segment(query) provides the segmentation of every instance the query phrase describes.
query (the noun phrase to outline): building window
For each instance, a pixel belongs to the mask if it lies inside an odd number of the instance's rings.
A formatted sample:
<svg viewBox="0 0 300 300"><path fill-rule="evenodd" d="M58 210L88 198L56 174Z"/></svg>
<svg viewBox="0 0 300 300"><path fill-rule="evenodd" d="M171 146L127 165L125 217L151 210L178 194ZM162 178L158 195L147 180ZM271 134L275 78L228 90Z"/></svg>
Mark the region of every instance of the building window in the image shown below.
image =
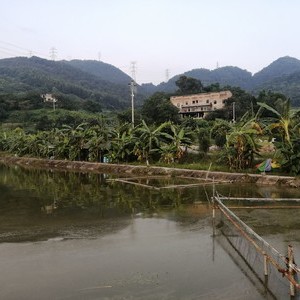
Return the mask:
<svg viewBox="0 0 300 300"><path fill-rule="evenodd" d="M192 103L195 104L195 101L193 99Z"/></svg>
<svg viewBox="0 0 300 300"><path fill-rule="evenodd" d="M186 105L188 105L188 102L186 102Z"/></svg>
<svg viewBox="0 0 300 300"><path fill-rule="evenodd" d="M209 100L206 100L206 103L209 103Z"/></svg>
<svg viewBox="0 0 300 300"><path fill-rule="evenodd" d="M217 104L217 101L215 99L214 104Z"/></svg>

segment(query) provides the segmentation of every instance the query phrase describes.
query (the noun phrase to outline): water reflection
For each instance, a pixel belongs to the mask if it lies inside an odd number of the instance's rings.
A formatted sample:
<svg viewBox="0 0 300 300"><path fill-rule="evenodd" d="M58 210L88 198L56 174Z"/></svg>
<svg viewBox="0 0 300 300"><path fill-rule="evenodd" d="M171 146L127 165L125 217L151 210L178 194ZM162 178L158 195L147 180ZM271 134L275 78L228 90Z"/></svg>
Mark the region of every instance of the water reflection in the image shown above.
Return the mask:
<svg viewBox="0 0 300 300"><path fill-rule="evenodd" d="M146 189L140 186L121 184L117 182L108 182L109 175L101 174L62 172L56 172L41 170L25 170L18 167L1 167L0 169L0 241L20 241L46 239L61 235L65 236L73 230L78 235L80 226L89 227L90 236L123 228L130 224L132 216L139 217L158 217L173 219L183 219L186 212L184 207L194 203L195 199L207 200L202 188L194 188L188 191L184 190L165 189L159 191ZM176 209L176 214L171 210Z"/></svg>
<svg viewBox="0 0 300 300"><path fill-rule="evenodd" d="M73 299L229 299L236 297L237 290L246 299L265 299L264 291L256 290L257 283L247 275L242 266L236 262L232 263L229 252L211 237L211 212L208 200L212 194L212 186L197 186L187 189L172 189L151 190L140 186L109 181L113 176L102 174L75 173L34 170L24 170L17 167L1 167L0 168L0 235L1 267L0 284L3 288L0 292L0 299L54 299L65 297ZM265 197L266 193L283 197L297 197L298 191L273 187L266 187L227 184L217 186L217 191L226 196ZM245 210L240 215L258 229L269 228L270 232L276 233L277 227L284 215L277 212L278 215L266 217L263 211ZM298 211L288 215L297 218ZM13 289L8 285L12 282L16 283Z"/></svg>

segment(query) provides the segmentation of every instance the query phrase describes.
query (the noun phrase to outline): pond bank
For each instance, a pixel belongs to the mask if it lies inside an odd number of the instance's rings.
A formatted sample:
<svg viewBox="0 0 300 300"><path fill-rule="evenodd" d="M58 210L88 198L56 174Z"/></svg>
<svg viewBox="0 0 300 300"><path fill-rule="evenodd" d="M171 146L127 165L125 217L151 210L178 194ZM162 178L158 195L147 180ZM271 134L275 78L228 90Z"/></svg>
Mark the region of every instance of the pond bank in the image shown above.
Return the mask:
<svg viewBox="0 0 300 300"><path fill-rule="evenodd" d="M251 183L270 185L280 185L298 188L300 185L300 179L289 176L285 176L254 174L221 172L200 170L196 170L173 168L150 166L139 166L119 164L97 163L78 161L56 160L31 158L25 157L18 157L2 156L0 159L0 163L6 165L18 165L27 168L51 169L56 170L81 172L104 173L138 176L154 176L158 175L181 176L199 178L205 179L206 178L218 181L225 181Z"/></svg>

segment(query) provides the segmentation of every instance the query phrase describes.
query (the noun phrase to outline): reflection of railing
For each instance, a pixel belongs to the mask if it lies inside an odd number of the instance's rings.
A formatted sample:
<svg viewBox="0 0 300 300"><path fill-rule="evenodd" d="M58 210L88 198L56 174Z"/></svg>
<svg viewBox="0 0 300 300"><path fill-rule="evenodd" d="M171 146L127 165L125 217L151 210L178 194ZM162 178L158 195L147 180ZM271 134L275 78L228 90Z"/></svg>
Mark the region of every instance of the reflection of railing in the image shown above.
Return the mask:
<svg viewBox="0 0 300 300"><path fill-rule="evenodd" d="M223 221L227 226L222 226L222 232L230 241L236 250L240 252L244 257L245 260L254 268L260 270L256 273L261 277L277 279L284 281L288 280L289 283L290 295L295 297L296 290L300 290L300 285L296 278L299 271L294 261L293 250L291 245L288 246L288 255L286 256L281 254L248 226L227 207L221 202L226 198L220 197L216 192L213 198L214 205L213 208L213 217L215 220L215 208L219 209L221 215L225 217ZM266 280L267 284L271 286L277 286L273 282ZM258 254L260 258L256 258Z"/></svg>

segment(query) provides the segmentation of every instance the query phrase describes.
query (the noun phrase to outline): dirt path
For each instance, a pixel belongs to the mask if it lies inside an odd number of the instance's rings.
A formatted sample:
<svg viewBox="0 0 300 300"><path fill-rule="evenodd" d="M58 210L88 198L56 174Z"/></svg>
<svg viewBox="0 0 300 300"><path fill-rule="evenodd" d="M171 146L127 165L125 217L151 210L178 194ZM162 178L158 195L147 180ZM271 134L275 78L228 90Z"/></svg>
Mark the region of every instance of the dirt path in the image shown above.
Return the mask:
<svg viewBox="0 0 300 300"><path fill-rule="evenodd" d="M137 166L121 164L97 163L61 160L52 160L32 158L3 156L4 157L0 157L0 163L7 165L18 165L27 168L34 168L60 170L82 172L105 173L137 176L153 176L158 175L181 176L199 178L204 178L236 182L243 182L270 185L280 185L293 187L297 188L300 187L300 180L294 177L254 174L221 172L198 170L194 170L174 168L147 166Z"/></svg>

